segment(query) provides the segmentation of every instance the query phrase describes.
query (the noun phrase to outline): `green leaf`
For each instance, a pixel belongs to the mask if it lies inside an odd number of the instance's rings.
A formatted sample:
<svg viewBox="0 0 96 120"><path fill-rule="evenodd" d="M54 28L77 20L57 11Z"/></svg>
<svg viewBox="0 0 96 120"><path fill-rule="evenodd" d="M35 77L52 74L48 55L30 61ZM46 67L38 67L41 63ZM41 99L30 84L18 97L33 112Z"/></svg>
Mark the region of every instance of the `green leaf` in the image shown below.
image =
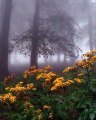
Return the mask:
<svg viewBox="0 0 96 120"><path fill-rule="evenodd" d="M91 114L90 115L90 120L94 120L95 116L95 114L93 113Z"/></svg>

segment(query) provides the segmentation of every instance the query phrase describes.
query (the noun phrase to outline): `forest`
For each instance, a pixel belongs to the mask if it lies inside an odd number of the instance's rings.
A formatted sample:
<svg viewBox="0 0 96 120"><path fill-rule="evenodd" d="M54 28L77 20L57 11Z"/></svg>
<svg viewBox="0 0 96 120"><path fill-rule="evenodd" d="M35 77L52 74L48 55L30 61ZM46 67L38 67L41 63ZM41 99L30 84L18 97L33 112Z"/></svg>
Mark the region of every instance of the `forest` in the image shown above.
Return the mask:
<svg viewBox="0 0 96 120"><path fill-rule="evenodd" d="M0 120L96 120L96 37L95 39L96 31L96 0L0 0Z"/></svg>

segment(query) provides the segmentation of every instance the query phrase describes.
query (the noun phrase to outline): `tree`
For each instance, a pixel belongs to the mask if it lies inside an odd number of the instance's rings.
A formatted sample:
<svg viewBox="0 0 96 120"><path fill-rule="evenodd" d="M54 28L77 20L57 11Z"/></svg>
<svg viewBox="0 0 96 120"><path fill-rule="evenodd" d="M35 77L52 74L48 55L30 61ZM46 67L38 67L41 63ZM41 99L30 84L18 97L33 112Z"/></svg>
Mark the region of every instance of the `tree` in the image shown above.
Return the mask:
<svg viewBox="0 0 96 120"><path fill-rule="evenodd" d="M3 5L4 9L4 16L1 17L3 17L2 22L1 34L0 39L0 79L2 79L6 74L7 76L9 72L8 71L8 40L9 34L10 24L11 14L12 4L12 0L2 0L2 3L4 6Z"/></svg>
<svg viewBox="0 0 96 120"><path fill-rule="evenodd" d="M0 17L1 15L0 20L0 34L1 36L1 31L3 18L4 14L4 7L5 1L1 0L0 3Z"/></svg>
<svg viewBox="0 0 96 120"><path fill-rule="evenodd" d="M18 44L19 44L23 46L23 43L26 44L26 48L30 50L29 51L31 50L31 65L33 65L37 66L37 61L38 55L43 55L44 57L49 55L53 55L56 51L60 51L64 53L66 53L67 56L72 57L76 57L76 49L77 47L75 46L74 39L75 31L74 26L74 22L72 18L73 17L68 16L66 12L62 12L62 10L58 8L56 2L55 4L54 0L36 0L34 18L33 17L33 22L28 30L24 33L18 37L18 35L15 39L16 44L15 45L17 48ZM24 52L24 49L20 48L22 49L19 50ZM29 45L28 43L29 40ZM25 52L26 54L26 49Z"/></svg>
<svg viewBox="0 0 96 120"><path fill-rule="evenodd" d="M72 0L70 2L71 6L73 6L73 11L74 9L73 13L74 11L73 15L74 13L75 18L77 18L78 22L78 24L86 23L86 25L83 25L81 29L82 29L83 33L84 36L84 33L88 33L85 35L87 36L89 40L88 39L89 44L88 42L90 50L92 50L94 48L93 37L93 20L92 11L94 2L93 4L92 0L80 0L76 1Z"/></svg>
<svg viewBox="0 0 96 120"><path fill-rule="evenodd" d="M90 0L85 0L84 3L85 1L86 13L88 16L87 15L88 19L88 30L89 38L89 42L90 50L93 50L93 45L94 47L93 43L92 32L92 25L93 27L92 23L93 25L92 20L92 16L91 5Z"/></svg>
<svg viewBox="0 0 96 120"><path fill-rule="evenodd" d="M38 49L39 39L39 35L38 37L39 33L39 18L40 4L40 0L36 0L35 7L35 11L33 21L33 30L32 31L33 33L31 45L31 66L35 65L36 67L37 65L37 60L38 55L38 51L37 47Z"/></svg>

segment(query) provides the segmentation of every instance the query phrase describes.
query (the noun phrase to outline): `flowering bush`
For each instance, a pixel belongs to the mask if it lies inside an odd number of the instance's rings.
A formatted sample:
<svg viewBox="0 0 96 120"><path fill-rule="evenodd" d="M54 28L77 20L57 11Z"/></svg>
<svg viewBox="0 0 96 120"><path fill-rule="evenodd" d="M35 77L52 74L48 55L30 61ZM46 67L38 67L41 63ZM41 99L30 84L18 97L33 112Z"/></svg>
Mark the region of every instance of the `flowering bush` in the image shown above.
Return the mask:
<svg viewBox="0 0 96 120"><path fill-rule="evenodd" d="M47 66L41 69L39 69L34 66L24 72L23 77L21 80L17 80L15 76L13 75L9 75L9 76L4 78L4 79L0 84L1 89L0 92L0 120L2 119L7 120L95 120L96 118L96 100L95 102L96 96L96 76L95 78L96 70L96 50L92 50L92 51L87 53L83 55L83 59L77 62L73 65L63 70L62 74L59 75L52 71L51 70L51 66Z"/></svg>

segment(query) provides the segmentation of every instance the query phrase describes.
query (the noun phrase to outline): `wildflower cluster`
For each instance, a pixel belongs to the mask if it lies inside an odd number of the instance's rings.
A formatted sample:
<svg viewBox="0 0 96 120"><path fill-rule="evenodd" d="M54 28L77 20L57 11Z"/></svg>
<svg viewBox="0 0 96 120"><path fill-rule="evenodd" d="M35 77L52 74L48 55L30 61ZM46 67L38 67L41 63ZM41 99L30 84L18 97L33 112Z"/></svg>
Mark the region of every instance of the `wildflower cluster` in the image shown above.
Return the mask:
<svg viewBox="0 0 96 120"><path fill-rule="evenodd" d="M88 53L83 54L84 59L77 62L73 65L63 70L63 74L59 74L59 75L52 71L50 71L51 66L47 66L41 69L37 68L34 66L29 69L25 71L23 77L19 80L21 81L17 82L14 75L8 75L10 76L4 78L4 80L1 84L2 90L0 96L0 106L3 112L2 111L2 116L5 117L7 113L8 119L9 120L16 120L14 119L20 120L18 119L30 120L34 119L35 120L56 120L60 119L64 120L64 119L68 120L71 118L74 120L76 120L80 118L80 120L84 118L85 120L89 119L89 118L94 117L95 120L95 118L96 110L94 106L96 106L96 102L94 100L96 92L96 79L95 75L96 71L96 50L92 50L91 52L86 52ZM86 119L85 118L86 112L88 112ZM82 112L78 110L82 108L83 110ZM92 110L92 115L91 112L91 108ZM89 115L90 112L91 116L91 117Z"/></svg>
<svg viewBox="0 0 96 120"><path fill-rule="evenodd" d="M14 103L16 100L16 96L12 95L12 93L10 93L6 94L0 95L0 102L7 103L7 102Z"/></svg>
<svg viewBox="0 0 96 120"><path fill-rule="evenodd" d="M37 75L36 79L38 80L42 79L41 80L43 79L44 81L42 85L44 86L42 87L45 87L52 83L55 77L56 77L56 73L52 72L47 72L49 73L42 73Z"/></svg>
<svg viewBox="0 0 96 120"><path fill-rule="evenodd" d="M34 111L33 116L36 117L37 115L37 120L42 120L42 110L40 109L36 109L38 110Z"/></svg>
<svg viewBox="0 0 96 120"><path fill-rule="evenodd" d="M44 105L43 107L44 111L46 108L48 110L52 108L48 105Z"/></svg>
<svg viewBox="0 0 96 120"><path fill-rule="evenodd" d="M80 84L81 83L83 82L78 78L73 79L75 80L64 79L64 77L60 77L55 80L53 82L51 89L51 91L58 91L56 90L61 89L67 87L76 83Z"/></svg>
<svg viewBox="0 0 96 120"><path fill-rule="evenodd" d="M31 102L27 100L27 101L24 102L24 111L26 112L30 111L28 110L34 108L34 106Z"/></svg>
<svg viewBox="0 0 96 120"><path fill-rule="evenodd" d="M29 77L30 76L35 75L41 73L47 73L51 67L50 65L47 66L41 69L36 68L35 66L30 67L29 69L25 71L23 76L25 79Z"/></svg>
<svg viewBox="0 0 96 120"><path fill-rule="evenodd" d="M16 87L12 87L10 86L5 88L5 90L15 93L24 93L29 90L36 90L36 89L33 84L33 83L28 84L24 86L23 85L24 83L23 82L19 82L19 83L14 86Z"/></svg>
<svg viewBox="0 0 96 120"><path fill-rule="evenodd" d="M86 52L88 53L83 54L84 59L76 63L76 64L78 67L87 68L91 68L96 62L96 50L92 50L91 52Z"/></svg>
<svg viewBox="0 0 96 120"><path fill-rule="evenodd" d="M6 84L15 79L15 75L13 73L12 75L8 75L8 76L4 78L4 83Z"/></svg>
<svg viewBox="0 0 96 120"><path fill-rule="evenodd" d="M59 91L59 90L72 85L76 83L81 84L79 83L83 83L82 82L80 78L76 78L71 80L69 79L65 79L63 75L63 77L61 76L62 77L58 77L56 73L48 71L50 70L48 69L52 67L50 66L48 66L42 69L37 69L34 67L37 74L35 75L37 82L40 81L41 81L42 85L43 88L47 88L48 87L47 91L53 91L51 92L55 91ZM72 67L68 67L68 68L63 71L66 72L67 72L73 69Z"/></svg>
<svg viewBox="0 0 96 120"><path fill-rule="evenodd" d="M52 110L51 106L47 105L43 105L45 106L42 106L41 110L40 108L36 109L33 113L33 116L37 116L37 120L43 120L44 118L44 115L43 115L45 112L47 116L45 118L48 119L52 120L53 118Z"/></svg>
<svg viewBox="0 0 96 120"><path fill-rule="evenodd" d="M70 67L66 67L68 68L64 69L63 73L65 73L73 71L79 69L77 68L87 69L93 67L93 66L96 62L96 50L92 50L91 52L86 52L88 53L83 54L84 59L77 62L72 66Z"/></svg>

